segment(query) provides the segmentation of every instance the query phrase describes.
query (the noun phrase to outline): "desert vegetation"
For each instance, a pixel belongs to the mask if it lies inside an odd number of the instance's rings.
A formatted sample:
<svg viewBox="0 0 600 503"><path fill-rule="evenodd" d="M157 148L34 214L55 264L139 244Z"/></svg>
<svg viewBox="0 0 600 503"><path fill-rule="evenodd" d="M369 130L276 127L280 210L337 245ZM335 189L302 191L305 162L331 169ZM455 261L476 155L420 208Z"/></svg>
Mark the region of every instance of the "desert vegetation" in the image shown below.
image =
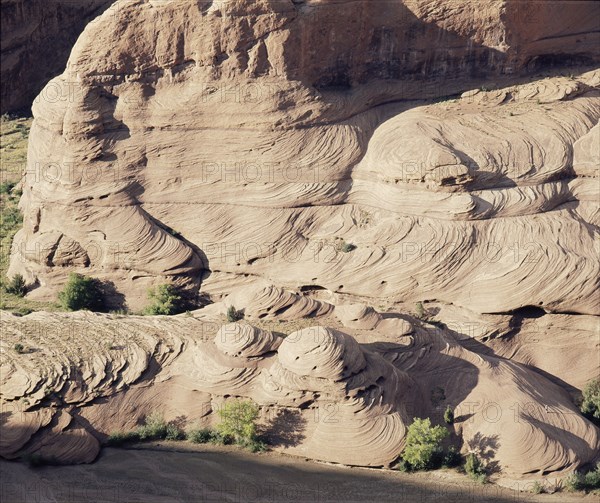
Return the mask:
<svg viewBox="0 0 600 503"><path fill-rule="evenodd" d="M219 410L220 423L214 428L191 428L186 431L175 422L166 422L160 413L154 412L147 417L142 425L132 431L119 431L111 433L106 441L107 445L116 447L128 444L153 440L181 441L185 440L197 444L210 443L220 445L235 444L254 452L260 452L266 450L267 446L259 437L257 433L257 421L260 408L250 400L235 400L225 403Z"/></svg>
<svg viewBox="0 0 600 503"><path fill-rule="evenodd" d="M564 486L567 491L574 492L579 491L588 492L592 492L596 494L600 494L600 461L593 469L584 472L580 471L576 471L567 477L564 482Z"/></svg>
<svg viewBox="0 0 600 503"><path fill-rule="evenodd" d="M65 309L69 311L87 310L94 311L101 311L105 309L105 302L102 284L98 279L75 273L71 273L67 282L63 289L59 292L58 297L60 305Z"/></svg>
<svg viewBox="0 0 600 503"><path fill-rule="evenodd" d="M185 312L187 308L187 305L182 295L174 284L162 284L151 288L148 292L148 297L150 304L144 309L143 314L150 315L173 315Z"/></svg>
<svg viewBox="0 0 600 503"><path fill-rule="evenodd" d="M25 281L22 275L17 274L11 278L7 278L7 272L11 248L14 236L21 227L23 222L23 217L18 207L22 192L20 188L20 183L26 168L28 137L32 119L15 115L3 114L0 120L0 155L2 160L0 168L0 285L4 292L0 305L0 309L8 310L21 315L40 309L51 311L60 310L59 306L51 303L31 301L23 297L26 292Z"/></svg>
<svg viewBox="0 0 600 503"><path fill-rule="evenodd" d="M582 400L580 408L583 414L598 425L600 425L600 379L593 379L587 383L582 392Z"/></svg>
<svg viewBox="0 0 600 503"><path fill-rule="evenodd" d="M242 320L244 316L242 311L235 308L236 307L232 305L227 308L226 315L227 322L231 323L236 322Z"/></svg>

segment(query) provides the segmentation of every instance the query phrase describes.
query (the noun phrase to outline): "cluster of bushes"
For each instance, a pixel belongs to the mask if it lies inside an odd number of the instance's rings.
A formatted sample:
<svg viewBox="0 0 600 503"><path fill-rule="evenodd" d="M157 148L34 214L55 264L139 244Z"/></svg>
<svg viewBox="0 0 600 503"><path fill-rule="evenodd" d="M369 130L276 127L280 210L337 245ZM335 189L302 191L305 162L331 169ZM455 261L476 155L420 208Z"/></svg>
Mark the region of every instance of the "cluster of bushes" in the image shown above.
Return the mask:
<svg viewBox="0 0 600 503"><path fill-rule="evenodd" d="M60 306L69 311L87 310L101 312L107 311L106 301L109 294L108 289L114 287L95 278L75 273L71 273L65 286L58 296ZM149 315L172 315L184 312L190 305L177 287L171 284L162 284L148 290L148 298L150 303L144 310L142 314ZM14 286L12 288L16 290L25 288L24 281L21 287L22 276L19 280L18 275L13 280ZM122 313L126 310L120 310L116 312Z"/></svg>
<svg viewBox="0 0 600 503"><path fill-rule="evenodd" d="M459 465L461 461L461 455L452 447L445 451L441 446L442 442L449 434L448 429L442 426L432 426L429 418L414 418L413 423L409 426L407 436L406 445L397 468L403 471L412 471L436 469L442 467L454 467Z"/></svg>
<svg viewBox="0 0 600 503"><path fill-rule="evenodd" d="M140 426L135 431L125 432L115 432L109 436L107 444L111 446L120 446L128 443L151 440L188 440L194 443L210 443L223 445L230 444L235 444L248 448L252 453L266 450L266 444L260 440L257 434L256 420L259 414L259 408L254 402L237 400L225 404L219 412L221 423L214 429L207 428L199 429L193 429L186 432L174 423L167 423L160 414L152 414L146 418L144 425Z"/></svg>
<svg viewBox="0 0 600 503"><path fill-rule="evenodd" d="M116 432L110 435L107 444L113 446L119 446L126 443L151 440L183 440L187 437L181 428L174 423L169 423L165 422L162 416L157 413L153 413L146 418L145 423L133 431L127 432Z"/></svg>
<svg viewBox="0 0 600 503"><path fill-rule="evenodd" d="M569 491L595 491L600 490L600 463L598 463L595 468L595 469L584 474L579 472L576 472L568 476L565 480L565 488Z"/></svg>
<svg viewBox="0 0 600 503"><path fill-rule="evenodd" d="M429 418L414 418L413 422L408 429L406 444L400 460L395 468L402 471L434 470L442 467L449 468L457 467L462 464L463 460L459 452L453 447L444 450L441 443L449 434L448 429L443 426L432 426ZM486 472L483 463L474 454L470 454L465 458L464 471L472 478L483 484L486 480ZM447 422L454 419L452 412L451 417L446 409Z"/></svg>

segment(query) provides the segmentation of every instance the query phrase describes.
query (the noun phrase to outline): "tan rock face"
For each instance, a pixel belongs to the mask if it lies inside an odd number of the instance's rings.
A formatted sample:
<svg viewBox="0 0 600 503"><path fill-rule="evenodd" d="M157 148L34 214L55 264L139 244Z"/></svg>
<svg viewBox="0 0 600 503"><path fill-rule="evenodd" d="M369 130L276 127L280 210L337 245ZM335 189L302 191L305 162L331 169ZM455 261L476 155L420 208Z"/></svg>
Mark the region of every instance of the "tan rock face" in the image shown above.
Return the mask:
<svg viewBox="0 0 600 503"><path fill-rule="evenodd" d="M378 9L369 2L353 2L351 10L341 2L164 2L124 0L88 26L72 52L67 71L52 82L61 99L37 100L22 207L27 219L15 241L9 273L20 272L38 286L30 296L52 299L72 269L115 282L132 309L143 307L148 286L169 280L214 295L230 294L234 284L251 284L259 277L289 288L312 287L361 296L452 301L480 312L499 312L533 304L557 311L599 312L591 278L599 271L592 257L592 180L571 179L575 150L586 173L591 142L584 139L598 120L597 74L552 79L490 92L468 93L460 101L428 106L409 100L468 90L478 73L493 77L520 72L551 53L594 59L597 55L586 27L576 38L572 24L558 28L535 9L526 12L537 20L524 27L519 2L448 2L387 2ZM592 18L597 5L572 1L568 10ZM344 240L357 248L343 254Z"/></svg>
<svg viewBox="0 0 600 503"><path fill-rule="evenodd" d="M1 66L0 107L1 113L30 108L34 99L51 79L64 71L71 48L89 21L103 12L115 0L2 0L1 37ZM54 96L52 87L45 90L46 99Z"/></svg>
<svg viewBox="0 0 600 503"><path fill-rule="evenodd" d="M52 351L44 373L37 372L37 356L6 358L5 401L48 406L47 385L73 406L51 420L35 408L3 449L6 458L42 448L28 442L34 430L53 436L74 430L59 455L70 461L79 449L95 453L94 441L115 430L129 428L158 406L169 420L183 415L207 425L226 396L249 396L266 410L291 409L305 424L301 441L281 449L316 459L370 466L390 464L402 450L406 428L413 417L442 417L436 390L443 383L446 400L468 419L456 427L466 453L494 443L501 472L509 480L547 471L560 474L595 458L599 431L577 413L565 385L580 387L597 370L588 358L582 371L570 376L568 370L597 336L599 264L597 260L599 72L589 67L533 79L527 71L571 62L598 62L597 35L589 24L600 7L591 1L556 4L500 2L235 1L221 2L123 0L87 28L73 50L66 72L52 81L62 99L37 100L22 202L26 222L14 240L9 276L20 271L33 286L30 297L53 299L72 270L113 282L133 310L145 306L147 287L170 280L219 301L199 312L213 324L232 305L257 325L290 320L298 325L285 339L278 329L230 324L209 334L197 318L122 318L117 326L128 334L118 353L92 350L82 359L70 353L83 341L78 334L70 351ZM379 304L413 306L441 306L440 318L457 322L439 329L394 310L374 309ZM560 332L540 356L531 323L511 312L524 308L541 314L540 331ZM96 340L113 325L108 318L73 314L74 331L89 325ZM35 314L24 320L8 319L9 344L30 337ZM498 352L497 356L463 329L473 320L483 324L481 339ZM48 349L61 341L46 335L34 343ZM572 329L578 342L567 352L560 352ZM555 374L553 383L518 361ZM564 353L570 360L551 371ZM55 314L58 325L72 318Z"/></svg>
<svg viewBox="0 0 600 503"><path fill-rule="evenodd" d="M496 480L505 483L545 476L559 477L593 459L600 445L598 429L578 414L567 392L526 366L481 351L478 345L467 351L450 331L417 322L408 334L388 327L386 343L359 343L371 337L363 327L352 336L341 329L323 327L336 322L322 317L316 323L282 337L244 322L220 326L201 310L193 316L161 317L116 316L87 313L63 314L36 313L20 318L2 312L0 404L2 408L0 455L9 459L35 454L67 463L93 461L109 433L132 430L150 414L155 412L187 429L212 425L219 421L217 411L227 396L250 398L262 407L261 425L275 449L309 458L363 466L383 466L392 463L403 450L406 428L414 417L430 417L439 422L447 404L454 408L457 421L454 427L464 452L477 452L496 467ZM537 363L527 351L533 332L527 327L527 340L519 342L517 359L529 365ZM340 312L353 312L358 324L382 313L340 305ZM563 355L573 364L579 361L579 345ZM581 344L590 343L595 335L582 333ZM283 423L286 429L286 441L276 436ZM18 341L26 350L20 354L11 349ZM554 350L545 344L544 353Z"/></svg>

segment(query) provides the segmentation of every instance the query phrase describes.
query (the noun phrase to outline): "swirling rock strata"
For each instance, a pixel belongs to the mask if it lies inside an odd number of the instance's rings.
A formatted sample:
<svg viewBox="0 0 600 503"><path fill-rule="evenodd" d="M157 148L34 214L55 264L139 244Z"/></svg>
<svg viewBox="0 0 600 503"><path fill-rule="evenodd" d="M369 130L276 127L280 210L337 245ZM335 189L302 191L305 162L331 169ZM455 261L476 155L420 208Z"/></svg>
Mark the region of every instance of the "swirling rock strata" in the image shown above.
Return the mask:
<svg viewBox="0 0 600 503"><path fill-rule="evenodd" d="M486 313L503 312L534 304L552 311L597 314L600 308L592 293L598 284L588 279L600 273L593 257L593 235L598 217L591 204L598 191L589 154L599 116L597 72L541 80L519 86L507 83L517 74L569 57L592 62L598 57L591 21L599 6L579 1L563 7L565 19L585 19L577 34L573 25L559 25L538 5L525 8L521 2L403 2L387 2L382 10L363 0L346 9L343 2L230 1L209 3L123 0L88 26L73 50L67 70L51 84L69 99L37 102L22 204L26 222L14 242L9 274L22 273L32 285L31 298L52 299L71 270L111 280L134 310L145 305L147 287L168 281L215 296L229 295L237 285L270 282L287 289L320 288L361 297L408 301L436 299ZM431 105L416 100L466 91L463 99ZM472 89L492 76L500 85L493 92Z"/></svg>
<svg viewBox="0 0 600 503"><path fill-rule="evenodd" d="M469 414L470 420L455 425L465 451L491 451L502 480L508 482L550 472L558 476L595 458L600 443L598 430L577 413L567 392L519 363L465 349L451 334L439 328L415 327L408 344L364 345L340 330L315 325L292 333L283 338L245 323L224 325L215 335L214 324L195 317L112 317L107 315L39 313L20 318L2 312L2 404L2 456L10 459L34 453L64 462L92 462L109 433L133 428L153 411L185 428L216 422L218 407L231 396L252 398L266 412L273 411L293 417L286 442L273 441L274 448L309 458L363 466L390 465L402 451L407 426L415 416L429 416L441 421L443 409L435 392L443 384L442 402L452 404L458 414ZM273 414L267 414L263 420L267 434L277 427ZM69 338L59 337L56 326L71 327ZM18 342L25 346L21 355L11 348Z"/></svg>

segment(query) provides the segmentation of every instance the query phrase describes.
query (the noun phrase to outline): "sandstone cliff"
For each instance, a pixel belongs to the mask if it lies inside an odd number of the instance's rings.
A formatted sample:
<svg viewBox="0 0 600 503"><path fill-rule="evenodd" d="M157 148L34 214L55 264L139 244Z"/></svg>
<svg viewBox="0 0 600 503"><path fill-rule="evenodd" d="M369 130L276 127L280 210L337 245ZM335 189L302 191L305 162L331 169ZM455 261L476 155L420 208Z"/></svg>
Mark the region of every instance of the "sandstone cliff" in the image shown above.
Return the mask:
<svg viewBox="0 0 600 503"><path fill-rule="evenodd" d="M0 113L29 109L34 99L51 79L61 73L64 69L72 47L88 22L106 9L115 0L2 0L1 34ZM46 98L53 97L52 89L46 89Z"/></svg>
<svg viewBox="0 0 600 503"><path fill-rule="evenodd" d="M600 267L597 260L600 72L591 65L598 61L597 3L590 2L422 1L409 2L121 0L107 13L89 24L73 49L66 71L51 82L63 100L36 100L22 206L26 222L14 241L9 274L24 273L34 299L53 299L72 270L113 282L132 310L145 306L147 287L168 281L211 297L216 302L187 319L119 318L128 331L119 353L96 352L97 341L84 359L56 349L47 361L51 369L36 375L37 355L7 359L6 402L30 401L2 451L7 458L42 450L47 435L69 434L57 455L67 461L92 460L109 429L129 426L171 393L176 404L163 409L209 422L211 415L186 404L219 402L226 395L249 396L265 407L318 408L319 399L339 404L341 417L334 436L327 425L310 423L295 453L349 464L386 465L401 451L405 427L413 414L435 414L435 407L409 408L443 381L452 404L495 402L505 415L501 424L489 420L486 407L460 428L464 450L476 449L478 438L498 436L497 460L505 480L570 470L594 459L598 450L598 429L578 415L569 394L599 372L590 348L596 348ZM199 319L216 323L227 304L245 309L250 321L316 318L313 329L322 345L300 327L290 342L267 330L229 327L236 336L198 342ZM34 347L60 347L53 336L36 339L29 324L48 315L32 315L23 320L7 318L7 334ZM104 344L107 316L56 315L56 323L73 322L75 348L89 341L79 335L86 323ZM403 314L422 301L447 327L437 330ZM60 413L51 407L43 387L48 383L61 401ZM511 406L531 403L548 406L510 416Z"/></svg>

